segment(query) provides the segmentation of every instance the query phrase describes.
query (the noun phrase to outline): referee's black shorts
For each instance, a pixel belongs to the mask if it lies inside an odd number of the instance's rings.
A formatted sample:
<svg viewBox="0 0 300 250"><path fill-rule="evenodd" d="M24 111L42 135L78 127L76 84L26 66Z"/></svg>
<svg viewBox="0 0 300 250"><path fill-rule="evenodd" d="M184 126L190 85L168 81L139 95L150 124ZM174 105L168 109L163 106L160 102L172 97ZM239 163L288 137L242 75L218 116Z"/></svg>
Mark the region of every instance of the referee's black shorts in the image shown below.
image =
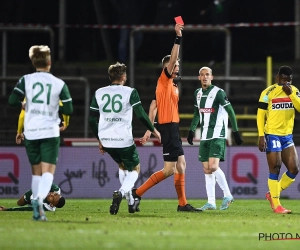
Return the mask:
<svg viewBox="0 0 300 250"><path fill-rule="evenodd" d="M184 152L182 146L182 142L180 137L179 128L179 124L177 123L168 123L164 124L159 124L158 127L158 131L160 132L161 136L161 141L163 148L163 155L164 161L172 162L176 162L177 161L179 156L184 155Z"/></svg>

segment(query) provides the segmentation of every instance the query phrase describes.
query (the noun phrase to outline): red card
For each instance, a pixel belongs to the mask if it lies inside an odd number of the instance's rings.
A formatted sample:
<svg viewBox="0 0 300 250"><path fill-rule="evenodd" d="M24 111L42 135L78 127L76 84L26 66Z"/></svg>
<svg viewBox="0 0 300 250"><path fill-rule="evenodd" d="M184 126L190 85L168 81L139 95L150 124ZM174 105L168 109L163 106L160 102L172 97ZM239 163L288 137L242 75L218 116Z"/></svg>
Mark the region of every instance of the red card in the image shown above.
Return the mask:
<svg viewBox="0 0 300 250"><path fill-rule="evenodd" d="M184 25L184 24L183 20L181 16L178 16L174 18L177 25L178 24Z"/></svg>

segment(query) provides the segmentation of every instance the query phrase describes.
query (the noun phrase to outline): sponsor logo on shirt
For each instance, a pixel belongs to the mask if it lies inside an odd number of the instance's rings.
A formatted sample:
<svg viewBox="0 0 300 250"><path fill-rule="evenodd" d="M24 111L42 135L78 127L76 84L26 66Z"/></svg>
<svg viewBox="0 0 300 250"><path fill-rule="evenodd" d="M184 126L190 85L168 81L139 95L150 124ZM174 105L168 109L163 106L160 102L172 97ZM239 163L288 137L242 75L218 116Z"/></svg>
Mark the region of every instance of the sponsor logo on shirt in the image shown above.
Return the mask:
<svg viewBox="0 0 300 250"><path fill-rule="evenodd" d="M34 109L33 109L29 111L31 112L29 113L36 114L46 116L52 116L53 113L51 112L46 111L42 111Z"/></svg>
<svg viewBox="0 0 300 250"><path fill-rule="evenodd" d="M53 130L53 127L45 127L43 128L38 128L30 129L26 129L27 132L33 132L40 131Z"/></svg>
<svg viewBox="0 0 300 250"><path fill-rule="evenodd" d="M275 110L291 109L294 109L294 107L292 103L274 103L276 104L272 104L272 109Z"/></svg>
<svg viewBox="0 0 300 250"><path fill-rule="evenodd" d="M290 99L291 98L277 98L272 100L272 110L279 110L290 109L294 109L294 107Z"/></svg>
<svg viewBox="0 0 300 250"><path fill-rule="evenodd" d="M100 141L124 141L124 138L100 138Z"/></svg>
<svg viewBox="0 0 300 250"><path fill-rule="evenodd" d="M215 111L215 109L213 108L201 108L198 110L202 113L214 113Z"/></svg>
<svg viewBox="0 0 300 250"><path fill-rule="evenodd" d="M108 122L121 122L122 120L122 118L105 118L104 120Z"/></svg>

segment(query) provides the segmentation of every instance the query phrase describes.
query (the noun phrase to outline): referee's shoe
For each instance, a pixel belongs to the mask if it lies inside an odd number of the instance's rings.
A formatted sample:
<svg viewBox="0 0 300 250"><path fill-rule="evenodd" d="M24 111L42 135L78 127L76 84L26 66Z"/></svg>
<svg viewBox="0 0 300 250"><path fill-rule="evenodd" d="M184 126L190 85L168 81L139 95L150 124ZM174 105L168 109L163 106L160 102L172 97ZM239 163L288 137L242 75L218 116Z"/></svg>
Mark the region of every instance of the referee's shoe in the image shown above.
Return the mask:
<svg viewBox="0 0 300 250"><path fill-rule="evenodd" d="M203 210L199 208L196 208L189 204L184 205L186 206L182 206L178 205L177 210L177 212L203 212Z"/></svg>

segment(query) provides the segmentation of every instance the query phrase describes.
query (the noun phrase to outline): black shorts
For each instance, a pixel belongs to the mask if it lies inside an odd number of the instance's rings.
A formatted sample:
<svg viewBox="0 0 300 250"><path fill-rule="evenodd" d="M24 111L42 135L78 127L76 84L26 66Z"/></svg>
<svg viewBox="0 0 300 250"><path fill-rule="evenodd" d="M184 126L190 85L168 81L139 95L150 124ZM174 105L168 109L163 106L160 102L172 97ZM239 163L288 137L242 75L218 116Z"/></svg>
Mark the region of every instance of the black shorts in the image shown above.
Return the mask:
<svg viewBox="0 0 300 250"><path fill-rule="evenodd" d="M179 128L179 124L177 123L169 123L165 124L159 124L158 127L158 131L160 132L161 136L161 141L163 149L163 155L164 161L172 162L176 162L177 161L179 156L184 155L184 152L182 146L182 142L180 137Z"/></svg>

